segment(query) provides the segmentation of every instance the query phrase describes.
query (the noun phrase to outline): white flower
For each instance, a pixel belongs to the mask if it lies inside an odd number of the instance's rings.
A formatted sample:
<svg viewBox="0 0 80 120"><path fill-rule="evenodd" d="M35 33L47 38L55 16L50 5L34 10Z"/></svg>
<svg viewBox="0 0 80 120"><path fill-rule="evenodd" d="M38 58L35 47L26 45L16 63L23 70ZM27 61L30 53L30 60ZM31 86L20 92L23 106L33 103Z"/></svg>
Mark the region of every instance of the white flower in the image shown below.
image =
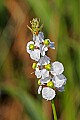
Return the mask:
<svg viewBox="0 0 80 120"><path fill-rule="evenodd" d="M44 84L49 82L51 78L51 76L50 76L48 77L47 77L43 79L41 77L40 82L43 86Z"/></svg>
<svg viewBox="0 0 80 120"><path fill-rule="evenodd" d="M33 60L38 61L39 61L40 57L40 50L38 49L33 49L35 50L30 52L30 56Z"/></svg>
<svg viewBox="0 0 80 120"><path fill-rule="evenodd" d="M47 100L52 100L55 96L56 94L54 89L55 89L61 92L64 91L64 85L66 84L66 80L67 80L65 76L62 74L64 70L63 64L57 61L56 61L52 63L51 64L51 60L50 58L46 56L46 52L47 52L49 48L55 49L54 42L51 42L50 39L44 39L44 34L43 32L39 32L40 29L41 31L42 25L40 28L39 23L39 21L37 19L33 19L31 23L32 24L31 29L28 25L28 28L32 31L33 29L33 36L33 41L28 42L26 47L26 51L30 54L31 59L32 59L38 62L34 62L32 66L32 67L35 71L34 72L37 78L39 78L38 83L38 85L40 85L38 89L38 94L40 94L42 90L42 97ZM33 26L36 27L36 24L38 28L37 30L35 27L35 31L34 32L33 27ZM35 22L35 26L34 24Z"/></svg>
<svg viewBox="0 0 80 120"><path fill-rule="evenodd" d="M39 67L40 66L46 65L50 63L50 58L45 55L46 56L41 57L38 63Z"/></svg>
<svg viewBox="0 0 80 120"><path fill-rule="evenodd" d="M42 86L39 86L38 91L38 93L39 95L42 89Z"/></svg>
<svg viewBox="0 0 80 120"><path fill-rule="evenodd" d="M59 88L57 89L64 87L62 86L66 84L66 77L62 74L64 70L63 64L57 61L56 60L53 64L52 62L51 72L52 76L53 74L54 76L52 79L53 82L55 87L57 88L55 89Z"/></svg>
<svg viewBox="0 0 80 120"><path fill-rule="evenodd" d="M49 47L53 49L55 49L54 44L54 42L52 42L48 39L43 40L45 39L42 39L42 40L44 44L41 44L38 42L39 45L38 46L40 50L41 55L44 56L46 52L47 52Z"/></svg>
<svg viewBox="0 0 80 120"><path fill-rule="evenodd" d="M44 56L46 51L48 51L48 48L44 46L46 45L44 45L40 44L40 52L42 56Z"/></svg>
<svg viewBox="0 0 80 120"><path fill-rule="evenodd" d="M30 45L33 45L34 47L34 43L35 42L31 41L27 43L26 49L29 54L30 54L32 50L30 49Z"/></svg>
<svg viewBox="0 0 80 120"><path fill-rule="evenodd" d="M42 97L47 100L52 100L54 98L56 94L55 95L55 90L53 90L53 89L48 87L44 87L42 90Z"/></svg>
<svg viewBox="0 0 80 120"><path fill-rule="evenodd" d="M41 72L41 77L42 77L40 81L41 81L41 84L47 83L49 79L50 73L49 75L50 71L52 75L55 75L53 76L55 77L51 78L53 83L54 83L54 87L56 88L60 88L64 85L66 84L66 77L61 73L64 71L64 67L63 67L62 63L61 63L57 61L55 62L54 63L45 65L45 69L42 69ZM52 65L51 67L50 69L50 65Z"/></svg>
<svg viewBox="0 0 80 120"><path fill-rule="evenodd" d="M45 70L47 69L42 69L41 72L42 79L47 78L45 77L49 77L49 71Z"/></svg>
<svg viewBox="0 0 80 120"><path fill-rule="evenodd" d="M53 75L58 75L63 73L64 69L63 64L57 61L56 60L53 64L52 62L51 73Z"/></svg>
<svg viewBox="0 0 80 120"><path fill-rule="evenodd" d="M43 32L39 32L38 35L33 34L33 41L35 42L35 46L40 47L40 42L41 44L44 38L44 36Z"/></svg>
<svg viewBox="0 0 80 120"><path fill-rule="evenodd" d="M50 39L47 39L43 40L43 42L46 49L47 46L47 48L51 47L49 48L55 49L54 42L51 42Z"/></svg>
<svg viewBox="0 0 80 120"><path fill-rule="evenodd" d="M42 43L42 42L44 39L44 33L43 32L39 32L38 35L33 34L33 41L37 41L41 43Z"/></svg>
<svg viewBox="0 0 80 120"><path fill-rule="evenodd" d="M27 51L30 55L31 59L32 59L36 61L38 61L40 58L40 50L39 49L35 49L35 45L33 41L29 41L31 42L28 42L26 47Z"/></svg>
<svg viewBox="0 0 80 120"><path fill-rule="evenodd" d="M35 74L37 78L41 78L41 70L38 69L40 68L36 68L35 70Z"/></svg>
<svg viewBox="0 0 80 120"><path fill-rule="evenodd" d="M45 56L40 58L37 64L37 67L35 69L35 76L36 74L37 78L41 78L42 76L42 80L43 79L47 77L49 77L49 71L48 71L42 67L44 66L42 65L45 65L49 63L50 63L50 58L45 55ZM40 68L39 69L39 67L40 67Z"/></svg>
<svg viewBox="0 0 80 120"><path fill-rule="evenodd" d="M35 70L35 74L37 78L41 78L42 76L42 80L43 79L47 77L49 77L49 71L48 71L45 69L39 70L39 68L36 68Z"/></svg>
<svg viewBox="0 0 80 120"><path fill-rule="evenodd" d="M56 88L60 88L64 85L66 84L66 80L67 80L65 76L62 74L54 76L52 80L54 84L54 85Z"/></svg>

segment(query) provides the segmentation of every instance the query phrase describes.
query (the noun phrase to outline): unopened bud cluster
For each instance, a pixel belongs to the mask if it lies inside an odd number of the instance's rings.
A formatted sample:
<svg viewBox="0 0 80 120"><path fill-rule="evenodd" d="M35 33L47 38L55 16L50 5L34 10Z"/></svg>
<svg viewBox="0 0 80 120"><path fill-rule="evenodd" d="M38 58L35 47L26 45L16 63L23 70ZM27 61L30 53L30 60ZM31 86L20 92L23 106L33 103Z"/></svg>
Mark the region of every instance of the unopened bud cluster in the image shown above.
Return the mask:
<svg viewBox="0 0 80 120"><path fill-rule="evenodd" d="M51 62L51 59L46 55L46 51L47 52L49 48L54 49L55 49L54 42L51 42L50 39L46 39L44 38L44 34L41 30L43 26L42 24L40 27L40 20L36 19L38 18L34 18L32 19L34 20L30 21L31 25L31 29L29 26L27 26L31 31L33 35L33 37L31 41L27 43L26 49L30 56L30 58L34 60L34 62L32 66L33 69L35 74L38 79L38 83L39 87L38 90L38 94L42 93L42 97L47 100L51 100L55 97L56 93L55 91L57 90L62 92L63 90L64 92L64 86L66 83L66 77L62 74L64 70L63 64L57 61L53 62Z"/></svg>

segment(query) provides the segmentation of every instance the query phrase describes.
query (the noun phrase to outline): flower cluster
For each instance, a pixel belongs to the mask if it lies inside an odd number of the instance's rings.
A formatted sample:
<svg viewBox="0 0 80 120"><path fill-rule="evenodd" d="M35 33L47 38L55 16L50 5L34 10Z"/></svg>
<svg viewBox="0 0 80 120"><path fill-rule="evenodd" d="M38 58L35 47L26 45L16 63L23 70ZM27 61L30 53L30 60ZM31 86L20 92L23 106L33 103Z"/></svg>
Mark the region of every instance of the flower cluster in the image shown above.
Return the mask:
<svg viewBox="0 0 80 120"><path fill-rule="evenodd" d="M32 67L34 70L34 72L36 76L39 80L38 81L39 88L38 89L38 93L39 95L42 91L42 97L47 100L51 100L55 97L56 93L55 91L57 90L62 92L63 90L64 92L64 86L66 83L66 77L62 74L64 70L63 64L57 61L53 62L51 62L51 59L46 55L46 51L47 52L49 48L54 49L55 49L54 42L51 42L50 39L46 39L44 38L44 34L45 33L41 32L42 26L39 25L40 21L36 18L34 19L33 17L33 20L31 22L32 25L30 29L29 25L28 28L32 31L33 35L33 37L32 41L28 42L26 48L26 49L29 54L31 58L31 59L35 60L35 61L32 66Z"/></svg>

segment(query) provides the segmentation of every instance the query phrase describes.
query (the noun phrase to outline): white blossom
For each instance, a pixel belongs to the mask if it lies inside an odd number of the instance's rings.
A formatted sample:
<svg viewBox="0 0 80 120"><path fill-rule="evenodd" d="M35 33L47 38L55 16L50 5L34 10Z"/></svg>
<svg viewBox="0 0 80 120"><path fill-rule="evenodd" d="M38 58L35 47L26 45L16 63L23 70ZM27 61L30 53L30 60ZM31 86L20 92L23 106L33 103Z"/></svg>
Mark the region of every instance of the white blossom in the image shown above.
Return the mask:
<svg viewBox="0 0 80 120"><path fill-rule="evenodd" d="M39 32L38 35L33 34L33 41L35 42L35 46L40 47L40 42L41 44L44 38L44 36L43 32Z"/></svg>
<svg viewBox="0 0 80 120"><path fill-rule="evenodd" d="M51 76L47 77L43 79L41 78L40 80L41 84L44 84L49 82L51 78Z"/></svg>
<svg viewBox="0 0 80 120"><path fill-rule="evenodd" d="M41 69L37 68L35 70L35 74L37 78L41 78L42 76L42 80L43 79L47 77L49 77L49 71L48 71L45 69L39 70Z"/></svg>
<svg viewBox="0 0 80 120"><path fill-rule="evenodd" d="M41 71L42 79L47 78L45 77L49 77L49 71L45 70L47 69L42 69Z"/></svg>
<svg viewBox="0 0 80 120"><path fill-rule="evenodd" d="M46 47L45 46L45 45L40 44L40 48L39 46L40 50L40 52L42 56L44 56L46 52L47 50L48 52L48 48Z"/></svg>
<svg viewBox="0 0 80 120"><path fill-rule="evenodd" d="M64 69L63 64L57 61L56 61L52 63L51 72L52 75L58 75L63 73Z"/></svg>
<svg viewBox="0 0 80 120"><path fill-rule="evenodd" d="M55 49L54 42L51 42L50 39L44 39L44 33L42 32L38 32L41 30L37 31L35 32L37 33L33 33L33 40L27 43L26 50L29 54L31 58L32 59L38 62L33 63L32 68L36 71L34 72L37 78L39 78L38 83L40 85L38 89L38 94L40 94L42 90L42 97L47 100L52 100L55 96L56 94L54 89L55 89L61 92L64 91L64 85L66 84L66 80L67 80L65 76L62 74L64 70L63 64L57 61L56 61L52 63L51 64L51 59L47 56L46 55L47 50L48 52L48 48L50 48Z"/></svg>
<svg viewBox="0 0 80 120"><path fill-rule="evenodd" d="M43 40L43 42L46 49L46 47L49 48L50 46L51 49L55 49L54 42L51 42L50 39L47 39Z"/></svg>
<svg viewBox="0 0 80 120"><path fill-rule="evenodd" d="M58 75L57 75L53 77L52 82L53 80L54 85L56 88L60 88L64 85L66 84L66 77L62 74Z"/></svg>
<svg viewBox="0 0 80 120"><path fill-rule="evenodd" d="M41 70L38 69L40 68L36 68L35 70L35 74L37 78L41 78Z"/></svg>
<svg viewBox="0 0 80 120"><path fill-rule="evenodd" d="M50 62L50 58L45 55L46 56L41 57L39 61L38 60L38 65L42 66L45 65L49 64Z"/></svg>
<svg viewBox="0 0 80 120"><path fill-rule="evenodd" d="M31 51L29 47L32 43L34 46L34 42L32 41L31 41L27 43L26 49L29 54L30 54L32 50Z"/></svg>
<svg viewBox="0 0 80 120"><path fill-rule="evenodd" d="M56 94L55 95L55 90L53 90L53 89L48 87L44 87L42 90L42 97L47 100L52 100L54 98Z"/></svg>
<svg viewBox="0 0 80 120"><path fill-rule="evenodd" d="M40 57L40 50L38 49L33 49L35 50L30 52L30 56L33 60L38 61L39 61Z"/></svg>

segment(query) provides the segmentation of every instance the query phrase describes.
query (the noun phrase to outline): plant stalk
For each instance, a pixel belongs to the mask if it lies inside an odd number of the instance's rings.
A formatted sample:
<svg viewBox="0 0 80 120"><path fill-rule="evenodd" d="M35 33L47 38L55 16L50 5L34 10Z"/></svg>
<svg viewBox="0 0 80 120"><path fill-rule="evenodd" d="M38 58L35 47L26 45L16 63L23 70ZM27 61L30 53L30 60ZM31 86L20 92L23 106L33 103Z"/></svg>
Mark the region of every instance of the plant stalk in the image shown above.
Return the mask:
<svg viewBox="0 0 80 120"><path fill-rule="evenodd" d="M54 117L54 120L57 120L56 108L55 107L53 99L51 102L52 106L53 113Z"/></svg>

